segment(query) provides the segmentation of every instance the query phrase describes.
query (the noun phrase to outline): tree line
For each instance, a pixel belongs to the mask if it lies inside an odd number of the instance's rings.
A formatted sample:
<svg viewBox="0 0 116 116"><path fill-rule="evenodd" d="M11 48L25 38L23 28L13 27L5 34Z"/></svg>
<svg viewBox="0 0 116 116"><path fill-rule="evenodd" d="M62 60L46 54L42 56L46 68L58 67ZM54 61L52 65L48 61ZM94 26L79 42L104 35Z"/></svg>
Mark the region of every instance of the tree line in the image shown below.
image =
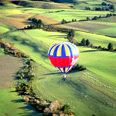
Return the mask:
<svg viewBox="0 0 116 116"><path fill-rule="evenodd" d="M86 18L86 19L79 20L79 21L83 21L96 20L102 18L107 18L112 16L116 16L116 14L109 13L103 16L99 15L100 16L94 16L93 18L87 17Z"/></svg>
<svg viewBox="0 0 116 116"><path fill-rule="evenodd" d="M87 6L86 5L85 10L89 10L100 11L113 11L114 13L115 9L115 6L112 4L107 4L106 2L102 2L101 5L101 7L94 7L93 9Z"/></svg>
<svg viewBox="0 0 116 116"><path fill-rule="evenodd" d="M77 43L74 39L75 33L75 31L71 29L67 34L67 38L71 43L75 43L76 45L83 46L87 46L92 48L104 50L109 51L116 51L116 48L114 48L112 43L108 43L107 48L103 47L99 45L100 46L94 46L89 40L89 39L82 38L84 39L80 40L82 41Z"/></svg>
<svg viewBox="0 0 116 116"><path fill-rule="evenodd" d="M78 20L74 19L70 20L72 21L67 21L64 19L62 19L61 24L69 23L72 22L76 22Z"/></svg>
<svg viewBox="0 0 116 116"><path fill-rule="evenodd" d="M30 21L31 24L23 28L26 29L31 29L42 28L40 27L44 26L44 24L41 19L31 18L29 18L28 21Z"/></svg>

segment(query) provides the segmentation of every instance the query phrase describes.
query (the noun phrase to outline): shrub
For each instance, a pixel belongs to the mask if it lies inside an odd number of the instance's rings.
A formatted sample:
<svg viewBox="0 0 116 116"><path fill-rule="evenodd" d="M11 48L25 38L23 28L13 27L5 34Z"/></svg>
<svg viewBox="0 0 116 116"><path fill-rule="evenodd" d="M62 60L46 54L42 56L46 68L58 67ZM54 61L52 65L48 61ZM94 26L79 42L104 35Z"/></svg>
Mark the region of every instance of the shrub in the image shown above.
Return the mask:
<svg viewBox="0 0 116 116"><path fill-rule="evenodd" d="M73 112L71 110L69 105L67 104L66 104L62 107L62 111L64 111L64 113L68 114L72 114Z"/></svg>
<svg viewBox="0 0 116 116"><path fill-rule="evenodd" d="M86 43L87 46L90 45L90 42L87 38Z"/></svg>
<svg viewBox="0 0 116 116"><path fill-rule="evenodd" d="M109 51L113 50L113 46L112 43L109 43L108 45L108 49Z"/></svg>
<svg viewBox="0 0 116 116"><path fill-rule="evenodd" d="M71 68L70 72L74 70L82 71L87 69L86 68L86 67L82 65L77 64L75 65L74 65L72 69Z"/></svg>
<svg viewBox="0 0 116 116"><path fill-rule="evenodd" d="M81 42L81 45L85 46L86 44L86 40L83 38Z"/></svg>
<svg viewBox="0 0 116 116"><path fill-rule="evenodd" d="M61 24L64 24L68 22L64 19L62 19Z"/></svg>

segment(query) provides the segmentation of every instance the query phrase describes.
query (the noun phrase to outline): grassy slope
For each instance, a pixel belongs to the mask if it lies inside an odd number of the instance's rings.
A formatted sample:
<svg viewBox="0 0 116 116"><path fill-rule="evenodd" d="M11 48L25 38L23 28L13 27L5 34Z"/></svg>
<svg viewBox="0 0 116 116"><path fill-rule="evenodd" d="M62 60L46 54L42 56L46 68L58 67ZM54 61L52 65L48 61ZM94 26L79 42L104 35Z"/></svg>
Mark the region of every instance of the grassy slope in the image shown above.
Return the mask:
<svg viewBox="0 0 116 116"><path fill-rule="evenodd" d="M15 88L8 88L6 89L0 89L0 116L20 116L18 115L22 116L26 115L24 116L31 116L35 115L33 116L37 116L39 115L38 112L35 111L31 106L26 104L27 103L22 102L22 98L20 95L19 97L16 91L15 93ZM3 49L0 48L0 58L2 54L3 56L4 54L4 53ZM8 81L4 79L5 83L4 81L5 84L2 83L1 85L9 84L9 82L6 82ZM14 84L12 82L12 87L13 87ZM4 73L8 75L8 72ZM0 77L1 80L3 78L1 77ZM13 74L15 73L13 72L12 72ZM6 88L5 86L4 88ZM3 64L3 61L2 62ZM14 83L14 80L13 81Z"/></svg>
<svg viewBox="0 0 116 116"><path fill-rule="evenodd" d="M102 35L100 35L89 33L78 31L76 31L76 32L75 36L76 34L75 39L78 41L76 42L81 42L81 41L83 38L88 39L89 39L90 43L91 43L96 46L100 46L104 47L108 48L107 47L109 43L113 43L115 49L116 47L116 39L114 38L109 37Z"/></svg>
<svg viewBox="0 0 116 116"><path fill-rule="evenodd" d="M55 13L57 12L52 13L48 13L40 14L43 16L54 19L54 20L61 21L63 19L67 20L68 21L72 21L72 19L83 20L81 19L86 19L86 17L90 17L91 18L95 16L104 15L110 12L105 11L107 12L102 11L104 12L100 11L92 11L80 10L74 9L76 10L70 9L66 9L68 10L65 10L62 12Z"/></svg>
<svg viewBox="0 0 116 116"><path fill-rule="evenodd" d="M0 55L4 55L4 51L1 47L0 50Z"/></svg>
<svg viewBox="0 0 116 116"><path fill-rule="evenodd" d="M42 98L47 99L53 100L58 99L63 103L69 103L74 111L76 112L76 115L85 116L89 116L93 114L109 116L110 115L115 116L116 113L115 108L115 103L112 99L116 99L115 90L115 80L114 75L116 74L115 71L115 54L109 53L111 52L106 52L98 51L88 48L79 47L80 51L80 56L79 63L86 65L87 67L90 71L70 73L68 74L68 78L65 82L61 80L62 76L61 75L50 63L50 62L47 57L47 52L49 47L53 44L61 41L65 41L64 36L65 38L65 35L60 33L45 32L41 30L27 30L29 31L25 31L13 32L2 36L5 40L11 42L15 43L15 47L23 51L27 54L28 54L38 63L37 66L38 67L37 74L38 78L34 83L35 90ZM18 14L22 14L21 10L25 12L23 13L31 13L33 14L42 13L41 15L61 21L64 17L66 20L70 20L73 18L79 19L83 19L87 16L94 17L92 16L103 14L108 12L98 12L75 10L66 10L62 12L57 13L53 12L54 13L47 13L50 11L57 11L57 9L53 10L38 9L30 8L19 8L21 9L17 11ZM12 10L11 14L16 14L16 10ZM112 67L112 71L111 69L110 71L108 66ZM102 40L102 45L107 45L103 42ZM108 39L104 38L104 40L109 41ZM110 60L110 62L107 67L107 62L109 62ZM38 80L40 79L39 78L46 78L44 79ZM91 36L95 38L96 35ZM95 74L91 73L93 72L97 73ZM6 13L9 11L5 11ZM111 41L115 41L113 40L111 39Z"/></svg>
<svg viewBox="0 0 116 116"><path fill-rule="evenodd" d="M15 93L15 88L11 88L7 89L4 89L0 90L0 97L1 95L0 100L0 116L31 116L35 115L33 116L38 116L38 113L35 111L34 110L32 107L23 102L22 101L22 100L21 96L18 96L16 91Z"/></svg>
<svg viewBox="0 0 116 116"><path fill-rule="evenodd" d="M81 116L88 116L93 114L94 113L98 115L104 114L107 116L110 114L114 115L115 111L114 109L115 109L114 105L115 103L111 100L116 99L115 93L114 95L113 91L108 91L108 89L104 87L101 87L103 85L107 86L108 84L114 91L115 87L115 83L113 75L115 75L115 68L113 68L111 72L105 63L105 62L110 61L109 67L110 66L115 67L114 61L116 56L114 53L108 52L98 51L88 48L79 47L80 52L80 56L79 63L85 65L91 71L80 72L70 73L68 74L68 78L66 82L62 81L62 76L50 63L50 62L47 57L47 53L49 46L53 45L55 43L67 40L63 39L66 36L63 34L54 32L54 33L50 32L46 32L41 30L27 30L25 31L21 31L13 32L9 34L1 36L3 37L5 41L13 42L17 48L23 51L27 54L28 54L38 63L37 68L38 66L37 75L37 79L34 83L34 89L37 94L41 97L45 99L48 99L53 100L57 99L62 103L69 103L74 111ZM107 77L105 69L109 70L107 72L108 76ZM40 78L44 78L46 79L38 80L38 79ZM100 63L101 67L99 69L98 67ZM97 74L95 74L91 73L93 72ZM101 83L101 86L100 85L99 83ZM100 92L103 91L103 93ZM111 60L114 59L113 61ZM107 113L105 112L108 111Z"/></svg>
<svg viewBox="0 0 116 116"><path fill-rule="evenodd" d="M1 29L0 34L7 32L8 31L9 31L8 27L4 24L0 22L0 31Z"/></svg>

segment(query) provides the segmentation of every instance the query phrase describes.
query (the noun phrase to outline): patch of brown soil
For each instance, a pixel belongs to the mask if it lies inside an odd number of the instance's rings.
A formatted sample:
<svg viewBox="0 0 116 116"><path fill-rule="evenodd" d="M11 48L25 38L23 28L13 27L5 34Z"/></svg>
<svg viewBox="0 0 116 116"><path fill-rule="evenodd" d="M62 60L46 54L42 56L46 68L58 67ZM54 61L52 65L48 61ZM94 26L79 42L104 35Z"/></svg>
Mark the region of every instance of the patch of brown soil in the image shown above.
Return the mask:
<svg viewBox="0 0 116 116"><path fill-rule="evenodd" d="M68 28L69 27L70 28L79 29L83 30L81 29L89 31L94 31L100 29L110 28L112 26L109 26L101 24L92 23L84 22L75 22L73 23L69 23L60 25L58 26L62 26L63 28L63 26Z"/></svg>
<svg viewBox="0 0 116 116"><path fill-rule="evenodd" d="M43 16L38 15L34 15L33 17L39 19L40 19L45 22L51 24L56 24L60 22L57 21Z"/></svg>
<svg viewBox="0 0 116 116"><path fill-rule="evenodd" d="M14 82L15 82L15 75L16 73L19 69L20 68L23 66L21 59L15 57L4 55L6 56L0 56L0 89L4 89L7 88L12 87Z"/></svg>
<svg viewBox="0 0 116 116"><path fill-rule="evenodd" d="M26 26L26 24L22 21L24 20L19 20L12 18L8 18L4 19L0 18L0 22L1 22L9 26L11 26L17 28L22 28Z"/></svg>

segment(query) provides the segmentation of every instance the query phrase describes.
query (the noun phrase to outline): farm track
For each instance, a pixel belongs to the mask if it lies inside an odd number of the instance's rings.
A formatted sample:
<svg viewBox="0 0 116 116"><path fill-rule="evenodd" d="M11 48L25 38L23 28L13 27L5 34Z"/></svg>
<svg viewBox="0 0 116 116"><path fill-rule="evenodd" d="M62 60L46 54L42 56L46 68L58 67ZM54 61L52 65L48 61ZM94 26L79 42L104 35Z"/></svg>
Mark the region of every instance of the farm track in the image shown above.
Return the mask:
<svg viewBox="0 0 116 116"><path fill-rule="evenodd" d="M87 85L92 88L96 91L100 93L110 99L114 102L116 103L116 99L107 94L101 90L97 88L96 89L96 85L92 83L92 85L89 81L82 79L84 78L79 77L80 82L81 81Z"/></svg>

